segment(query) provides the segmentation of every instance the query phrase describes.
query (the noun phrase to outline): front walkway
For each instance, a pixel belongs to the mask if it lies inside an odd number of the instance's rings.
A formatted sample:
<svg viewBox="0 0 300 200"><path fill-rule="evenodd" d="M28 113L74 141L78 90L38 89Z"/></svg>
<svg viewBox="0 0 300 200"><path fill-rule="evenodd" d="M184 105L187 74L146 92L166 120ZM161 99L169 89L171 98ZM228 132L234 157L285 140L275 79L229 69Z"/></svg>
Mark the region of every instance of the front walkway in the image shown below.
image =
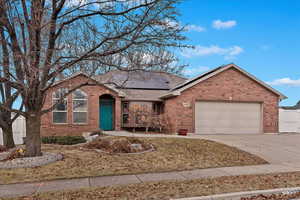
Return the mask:
<svg viewBox="0 0 300 200"><path fill-rule="evenodd" d="M57 191L75 189L83 188L100 187L120 185L133 184L143 183L147 182L171 180L188 180L204 178L211 178L225 176L246 175L253 174L257 174L276 173L285 172L300 171L300 163L293 165L260 165L250 166L232 167L216 168L174 172L160 173L138 174L131 175L113 176L92 177L72 179L68 179L48 181L31 183L20 183L16 184L0 185L0 197L15 197L19 196L30 195L41 192Z"/></svg>

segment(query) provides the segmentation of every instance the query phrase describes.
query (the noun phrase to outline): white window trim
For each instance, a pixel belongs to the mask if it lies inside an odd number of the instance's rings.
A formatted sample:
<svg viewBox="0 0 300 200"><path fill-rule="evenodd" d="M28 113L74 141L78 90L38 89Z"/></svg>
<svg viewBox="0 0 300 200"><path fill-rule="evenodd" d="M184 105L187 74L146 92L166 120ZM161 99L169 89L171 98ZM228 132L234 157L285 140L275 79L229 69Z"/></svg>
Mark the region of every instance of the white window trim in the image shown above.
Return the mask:
<svg viewBox="0 0 300 200"><path fill-rule="evenodd" d="M88 98L89 100L87 93L79 89L82 92L86 95L86 98L85 99L79 98L75 98L74 100L74 96L72 93L72 123L78 125L86 125L90 123L88 123L89 119L89 115L88 117L89 111L89 105ZM86 111L74 111L74 101L78 101L76 100L83 100L87 102L87 106ZM79 112L86 113L87 117L86 118L86 122L82 123L74 122L74 113L81 113Z"/></svg>
<svg viewBox="0 0 300 200"><path fill-rule="evenodd" d="M65 111L61 111L53 110L52 113L52 123L55 124L60 125L64 125L68 124L68 97L65 97L64 99L67 103L66 109ZM54 122L54 115L53 113L55 112L61 112L66 113L66 122L60 123ZM52 94L52 106L54 105L54 101L59 100L61 99L59 98L53 97L53 94L58 91L54 91Z"/></svg>

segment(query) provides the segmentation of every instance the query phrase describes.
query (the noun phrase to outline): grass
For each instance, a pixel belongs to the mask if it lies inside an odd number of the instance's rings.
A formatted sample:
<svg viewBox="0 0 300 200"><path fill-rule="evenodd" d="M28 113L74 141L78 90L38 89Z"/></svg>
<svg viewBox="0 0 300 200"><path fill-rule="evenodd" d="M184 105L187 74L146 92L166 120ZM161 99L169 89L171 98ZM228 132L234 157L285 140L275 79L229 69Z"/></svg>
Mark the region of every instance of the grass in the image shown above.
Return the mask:
<svg viewBox="0 0 300 200"><path fill-rule="evenodd" d="M60 161L44 166L33 168L22 168L10 170L0 170L0 184L37 181L66 178L93 176L99 176L114 175L159 172L176 171L206 168L212 168L230 166L240 166L247 165L266 164L267 162L258 157L233 147L210 141L204 140L199 140L175 138L138 138L154 145L157 151L136 155L114 155L103 153L98 153L94 151L81 149L77 146L47 145L43 145L43 151L52 152L60 152L64 154L64 160Z"/></svg>
<svg viewBox="0 0 300 200"><path fill-rule="evenodd" d="M33 197L24 197L9 199L12 200L41 200L62 199L83 200L87 199L92 200L138 200L166 200L172 198L178 198L198 196L204 196L225 193L268 189L300 186L300 172L295 172L291 173L268 174L264 175L253 175L233 176L214 178L183 181L167 181L128 185L122 186L107 187L75 190L56 192L51 192L34 195Z"/></svg>

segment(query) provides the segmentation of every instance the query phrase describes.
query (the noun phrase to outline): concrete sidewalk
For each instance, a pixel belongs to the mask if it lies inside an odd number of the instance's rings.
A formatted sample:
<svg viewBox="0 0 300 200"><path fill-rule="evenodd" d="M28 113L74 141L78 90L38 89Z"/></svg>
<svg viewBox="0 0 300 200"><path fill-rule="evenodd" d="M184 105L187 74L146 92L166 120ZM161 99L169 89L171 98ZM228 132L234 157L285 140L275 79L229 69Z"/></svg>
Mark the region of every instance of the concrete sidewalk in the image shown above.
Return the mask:
<svg viewBox="0 0 300 200"><path fill-rule="evenodd" d="M117 136L134 137L142 137L159 138L161 137L166 138L180 138L197 139L202 139L198 136L200 135L191 134L188 134L188 136L183 136L172 134L153 134L139 133L135 133L123 130L119 131L104 131L104 135L105 134L113 136Z"/></svg>
<svg viewBox="0 0 300 200"><path fill-rule="evenodd" d="M20 183L16 184L0 185L0 197L15 197L19 196L30 195L41 192L55 191L75 189L83 188L96 187L123 185L138 183L143 183L155 181L178 180L188 180L204 178L211 178L225 176L243 175L256 174L277 173L282 172L287 172L300 171L300 163L292 163L284 165L282 164L274 165L259 165L251 166L231 167L218 168L204 169L200 169L188 171L171 172L161 173L137 174L131 175L111 176L93 177L70 179L49 181L30 183Z"/></svg>
<svg viewBox="0 0 300 200"><path fill-rule="evenodd" d="M75 189L83 188L122 185L147 182L169 180L188 180L204 178L211 178L223 176L247 175L254 174L261 174L300 171L300 151L298 147L298 142L300 139L300 135L244 135L240 136L232 135L209 136L192 134L188 136L169 135L159 134L136 134L123 131L112 131L106 133L110 135L121 136L148 137L184 138L191 139L206 139L227 144L260 156L270 162L272 164L264 165L246 166L203 169L176 172L158 173L140 174L116 176L90 177L84 178L57 180L32 183L25 183L4 185L0 185L0 197L13 197L27 195L42 192Z"/></svg>

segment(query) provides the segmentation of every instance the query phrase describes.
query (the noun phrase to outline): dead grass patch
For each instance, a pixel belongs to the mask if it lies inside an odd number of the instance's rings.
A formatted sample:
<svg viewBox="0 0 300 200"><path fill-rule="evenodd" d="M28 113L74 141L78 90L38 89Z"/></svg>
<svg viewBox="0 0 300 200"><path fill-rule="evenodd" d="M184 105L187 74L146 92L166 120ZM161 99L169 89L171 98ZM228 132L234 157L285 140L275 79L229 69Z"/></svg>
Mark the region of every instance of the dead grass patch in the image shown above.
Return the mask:
<svg viewBox="0 0 300 200"><path fill-rule="evenodd" d="M289 200L296 199L300 197L300 192L295 192L297 193L289 194L281 194L283 193L277 194L264 195L262 194L258 195L249 197L242 197L241 200Z"/></svg>
<svg viewBox="0 0 300 200"><path fill-rule="evenodd" d="M218 143L206 140L201 140L174 138L138 138L155 146L156 151L140 154L122 155L116 154L98 153L94 151L81 149L77 146L49 145L43 145L43 151L61 153L64 155L64 160L60 161L44 166L33 168L22 168L11 170L0 169L0 184L4 184L22 182L48 180L62 178L70 178L92 176L116 175L145 173L175 171L208 168L249 165L266 164L266 161L256 156L232 147Z"/></svg>
<svg viewBox="0 0 300 200"><path fill-rule="evenodd" d="M36 195L31 199L21 198L9 199L12 200L44 200L61 199L84 200L88 199L91 200L162 200L168 200L171 198L178 198L198 196L203 196L226 193L256 190L261 190L277 188L294 187L300 186L300 172L295 172L291 173L268 174L264 175L254 175L232 176L215 178L180 181L165 181L148 183L125 185L127 186L120 186L96 188L56 192L50 192Z"/></svg>

